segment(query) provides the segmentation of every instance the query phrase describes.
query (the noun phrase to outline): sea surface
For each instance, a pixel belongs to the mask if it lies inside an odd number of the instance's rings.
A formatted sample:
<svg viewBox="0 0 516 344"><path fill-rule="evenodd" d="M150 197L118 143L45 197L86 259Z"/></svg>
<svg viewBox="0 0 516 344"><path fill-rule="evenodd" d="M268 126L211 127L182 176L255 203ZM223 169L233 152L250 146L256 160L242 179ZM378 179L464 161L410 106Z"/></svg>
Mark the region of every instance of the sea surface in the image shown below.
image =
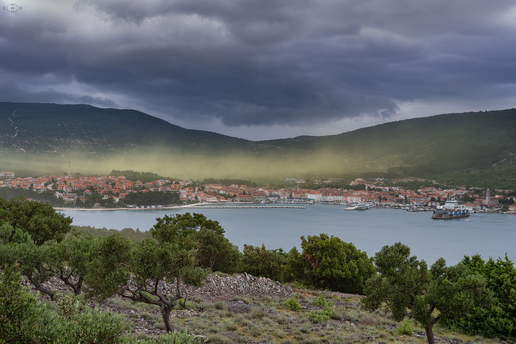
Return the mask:
<svg viewBox="0 0 516 344"><path fill-rule="evenodd" d="M343 241L353 243L356 247L372 256L384 246L400 242L411 248L411 254L432 264L440 257L444 257L449 265L455 265L466 255L480 254L483 259L503 257L507 254L509 259L516 263L516 215L476 213L467 218L448 220L431 220L432 212L410 212L385 208L375 208L365 211L344 211L344 207L335 205L317 205L307 205L305 209L277 208L266 207L241 209L205 209L201 207L165 210L76 211L72 210L60 211L73 219L73 225L112 228L118 229L131 228L147 232L156 222L156 218L189 212L202 213L209 219L218 221L225 230L225 236L242 250L244 244L259 246L265 244L267 249L282 248L287 251L295 246L300 250L301 236L317 235L323 233L338 237Z"/></svg>

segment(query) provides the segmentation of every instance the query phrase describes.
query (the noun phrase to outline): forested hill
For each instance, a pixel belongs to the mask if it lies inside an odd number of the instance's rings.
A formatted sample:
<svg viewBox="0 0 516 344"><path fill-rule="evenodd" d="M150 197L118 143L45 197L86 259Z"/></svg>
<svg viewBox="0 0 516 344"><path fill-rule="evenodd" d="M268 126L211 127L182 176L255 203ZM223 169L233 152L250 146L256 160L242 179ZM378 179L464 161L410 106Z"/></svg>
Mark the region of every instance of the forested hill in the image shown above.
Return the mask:
<svg viewBox="0 0 516 344"><path fill-rule="evenodd" d="M473 112L453 114L446 114L423 118L418 118L388 123L331 136L317 137L302 137L290 139L268 141L263 143L280 146L289 149L323 151L332 155L351 158L350 161L362 161L363 166L369 165L378 166L385 170L398 170L402 168L415 174L442 173L453 171L483 169L501 164L514 162L516 151L516 108L507 110Z"/></svg>
<svg viewBox="0 0 516 344"><path fill-rule="evenodd" d="M72 160L72 172L91 173L107 173L114 169L156 172L162 175L195 178L240 178L247 179L295 177L322 178L366 174L432 177L440 175L469 174L479 179L491 176L505 182L515 179L516 127L516 109L450 114L399 121L330 136L315 137L311 136L255 142L231 137L211 132L185 129L138 111L130 110L102 109L87 105L32 104L21 103L0 103L0 170L30 171L62 173L68 169L68 161Z"/></svg>
<svg viewBox="0 0 516 344"><path fill-rule="evenodd" d="M1 152L16 153L23 152L41 154L50 153L56 151L64 153L79 149L91 152L103 152L117 150L135 149L139 147L152 146L166 146L180 150L192 148L215 147L222 149L230 149L236 146L243 146L248 145L252 142L211 132L185 129L144 113L133 110L102 109L87 105L69 105L26 103L10 103L0 102L0 129Z"/></svg>

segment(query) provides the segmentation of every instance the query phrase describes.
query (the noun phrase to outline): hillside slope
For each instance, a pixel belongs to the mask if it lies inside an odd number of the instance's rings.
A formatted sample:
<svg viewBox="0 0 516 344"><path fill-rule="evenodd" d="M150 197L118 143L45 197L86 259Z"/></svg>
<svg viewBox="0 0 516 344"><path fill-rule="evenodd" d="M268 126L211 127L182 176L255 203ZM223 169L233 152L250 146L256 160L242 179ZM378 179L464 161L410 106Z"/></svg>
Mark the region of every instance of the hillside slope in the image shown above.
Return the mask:
<svg viewBox="0 0 516 344"><path fill-rule="evenodd" d="M336 135L317 137L311 136L255 142L231 137L211 132L185 129L138 111L130 110L102 109L87 105L0 103L0 169L44 173L63 173L68 167L68 161L72 161L73 173L106 173L114 169L127 169L156 172L163 175L194 178L221 177L259 178L310 177L318 178L366 173L382 173L401 175L433 176L457 173L482 173L495 170L502 175L515 175L516 131L516 109L441 115L388 123Z"/></svg>

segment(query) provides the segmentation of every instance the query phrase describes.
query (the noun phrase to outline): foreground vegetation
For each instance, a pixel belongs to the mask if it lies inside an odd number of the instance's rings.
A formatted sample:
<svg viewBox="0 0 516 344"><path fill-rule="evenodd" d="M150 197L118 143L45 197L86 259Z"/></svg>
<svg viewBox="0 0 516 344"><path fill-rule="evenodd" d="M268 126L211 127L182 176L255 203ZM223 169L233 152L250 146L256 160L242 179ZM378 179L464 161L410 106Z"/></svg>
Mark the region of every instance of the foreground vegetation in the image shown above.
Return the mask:
<svg viewBox="0 0 516 344"><path fill-rule="evenodd" d="M134 307L141 317L149 319L156 328L165 330L170 334L161 341L172 343L183 334L173 332L178 330L207 336L209 341L217 343L242 342L250 340L270 342L419 342L412 337L413 319L423 330L428 342L433 344L435 331L441 337L442 325L455 330L508 340L516 339L516 271L511 261L499 259L485 262L479 256L467 257L456 266L448 267L442 258L428 268L426 263L410 255L410 249L401 243L385 247L372 258L350 244L324 234L302 237L302 251L268 250L264 247L246 246L241 254L224 236L224 230L218 223L198 214L188 214L159 218L147 238L128 230L101 237L71 231L71 219L55 212L49 204L15 199L9 201L0 200L0 263L3 269L0 282L0 342L35 342L70 343L84 334L84 342L126 343L138 338L124 336L132 327L130 318L99 310L87 303L112 302L123 308ZM210 302L197 298L188 299L183 285L198 286L211 271L230 273L245 272L274 279L300 287L289 300L239 298L232 300L248 307L234 307L230 302ZM51 300L44 303L20 285L22 275L38 291ZM60 280L70 292L64 295L47 284L52 279ZM365 297L312 292L304 287L365 295ZM198 316L174 316L174 311L186 308L196 310ZM185 337L182 342L199 340L194 337ZM127 238L124 234L139 238L137 242Z"/></svg>

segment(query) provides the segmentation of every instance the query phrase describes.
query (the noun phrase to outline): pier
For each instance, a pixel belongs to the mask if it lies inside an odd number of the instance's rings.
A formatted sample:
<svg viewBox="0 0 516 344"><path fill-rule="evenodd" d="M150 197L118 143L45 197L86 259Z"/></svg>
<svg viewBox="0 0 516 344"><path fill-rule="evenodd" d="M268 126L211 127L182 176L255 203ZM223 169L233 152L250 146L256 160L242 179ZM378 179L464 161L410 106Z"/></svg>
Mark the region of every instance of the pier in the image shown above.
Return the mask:
<svg viewBox="0 0 516 344"><path fill-rule="evenodd" d="M268 209L283 209L287 208L296 209L306 209L306 207L304 206L197 206L195 207L206 209L249 209L253 208Z"/></svg>

